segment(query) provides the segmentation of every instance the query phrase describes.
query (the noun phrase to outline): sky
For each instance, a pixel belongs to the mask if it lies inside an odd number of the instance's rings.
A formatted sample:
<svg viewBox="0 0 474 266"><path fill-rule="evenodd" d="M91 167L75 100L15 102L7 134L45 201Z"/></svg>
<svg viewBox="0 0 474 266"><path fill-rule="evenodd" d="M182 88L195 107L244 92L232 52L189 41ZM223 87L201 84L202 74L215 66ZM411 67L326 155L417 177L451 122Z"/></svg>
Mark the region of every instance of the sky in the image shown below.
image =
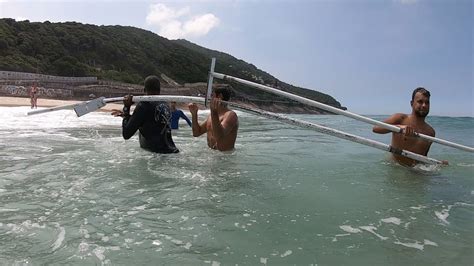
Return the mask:
<svg viewBox="0 0 474 266"><path fill-rule="evenodd" d="M60 22L71 21L99 25L115 25L132 26L148 30L169 39L185 39L207 48L224 52L250 63L289 84L323 92L334 97L351 112L362 114L375 114L410 113L411 92L417 87L426 87L431 93L431 115L450 116L474 116L473 79L474 46L473 24L474 3L470 0L252 0L135 1L87 0L52 1L32 0L0 0L0 17L20 20Z"/></svg>

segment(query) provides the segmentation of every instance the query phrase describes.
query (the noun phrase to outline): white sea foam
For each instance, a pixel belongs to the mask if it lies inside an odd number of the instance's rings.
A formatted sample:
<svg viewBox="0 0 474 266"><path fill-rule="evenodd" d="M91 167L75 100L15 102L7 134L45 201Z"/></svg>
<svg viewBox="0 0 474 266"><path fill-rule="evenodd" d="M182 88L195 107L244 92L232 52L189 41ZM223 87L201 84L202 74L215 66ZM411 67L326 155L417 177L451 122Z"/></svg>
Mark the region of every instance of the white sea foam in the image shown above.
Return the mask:
<svg viewBox="0 0 474 266"><path fill-rule="evenodd" d="M143 224L141 223L143 222L135 222L130 224L136 227L141 228Z"/></svg>
<svg viewBox="0 0 474 266"><path fill-rule="evenodd" d="M424 240L424 245L438 246L438 244L429 240L425 239Z"/></svg>
<svg viewBox="0 0 474 266"><path fill-rule="evenodd" d="M337 237L350 236L351 234L349 233L345 233L347 234L337 234L333 237L332 242L336 242L338 241Z"/></svg>
<svg viewBox="0 0 474 266"><path fill-rule="evenodd" d="M453 206L454 205L450 205L445 209L440 210L442 211L436 211L434 212L438 219L439 219L445 224L450 224L448 220L447 222L447 219L449 216L450 215L449 212Z"/></svg>
<svg viewBox="0 0 474 266"><path fill-rule="evenodd" d="M183 241L176 239L171 239L171 242L177 245L179 245L183 244Z"/></svg>
<svg viewBox="0 0 474 266"><path fill-rule="evenodd" d="M31 116L27 116L26 113L32 110L28 107L0 107L0 117L2 121L0 129L5 129L24 130L30 129L34 130L43 129L68 128L81 128L86 127L91 128L95 127L110 126L120 128L121 124L121 119L111 117L108 113L98 112L94 112L78 118L73 110L63 110L41 114ZM45 108L37 108L39 110Z"/></svg>
<svg viewBox="0 0 474 266"><path fill-rule="evenodd" d="M395 241L394 243L400 245L411 248L416 248L414 249L422 250L424 249L424 245L420 244L418 241L414 243L404 243L399 241Z"/></svg>
<svg viewBox="0 0 474 266"><path fill-rule="evenodd" d="M437 247L438 245L438 244L432 241L425 239L424 239L423 243L421 243L418 241L412 242L410 243L402 242L398 240L394 242L394 244L401 245L406 247L413 248L420 250L424 250L424 247L427 246L433 246Z"/></svg>
<svg viewBox="0 0 474 266"><path fill-rule="evenodd" d="M290 250L285 251L282 255L281 253L280 257L284 257L288 256L292 254L292 251Z"/></svg>
<svg viewBox="0 0 474 266"><path fill-rule="evenodd" d="M404 228L407 229L408 229L409 226L411 222L408 222L404 224Z"/></svg>
<svg viewBox="0 0 474 266"><path fill-rule="evenodd" d="M400 225L401 224L401 220L399 218L395 217L389 217L391 218L387 218L381 219L382 222L387 223L391 223L396 225Z"/></svg>
<svg viewBox="0 0 474 266"><path fill-rule="evenodd" d="M1 210L0 208L0 212L10 212L17 211L20 209L14 209L6 208L2 208Z"/></svg>
<svg viewBox="0 0 474 266"><path fill-rule="evenodd" d="M441 170L442 166L437 164L429 164L431 165L425 164L418 164L413 167L413 170L428 174L437 172Z"/></svg>
<svg viewBox="0 0 474 266"><path fill-rule="evenodd" d="M374 231L378 229L374 226L360 226L358 227L373 234L382 240L385 240L389 238L379 235Z"/></svg>
<svg viewBox="0 0 474 266"><path fill-rule="evenodd" d="M139 206L133 207L134 210L145 210L146 209L146 205L143 205Z"/></svg>
<svg viewBox="0 0 474 266"><path fill-rule="evenodd" d="M448 205L447 208L445 208L440 211L436 211L434 212L437 218L441 220L442 223L446 225L451 223L446 219L449 217L450 213L449 213L452 208L452 207L463 206L474 206L473 204L466 203L462 202L457 202L452 205Z"/></svg>
<svg viewBox="0 0 474 266"><path fill-rule="evenodd" d="M89 248L89 244L86 242L81 242L78 247L79 252L81 253L85 253Z"/></svg>
<svg viewBox="0 0 474 266"><path fill-rule="evenodd" d="M420 205L418 206L414 206L410 207L411 209L420 210L424 209L427 207L425 206Z"/></svg>
<svg viewBox="0 0 474 266"><path fill-rule="evenodd" d="M474 167L474 164L464 163L458 163L457 166L466 167Z"/></svg>
<svg viewBox="0 0 474 266"><path fill-rule="evenodd" d="M344 231L350 233L360 233L361 231L360 229L351 227L350 225L341 225L343 226L338 226Z"/></svg>
<svg viewBox="0 0 474 266"><path fill-rule="evenodd" d="M60 247L65 238L65 234L66 232L64 227L59 227L59 224L56 226L58 226L60 230L60 231L56 240L53 244L52 246L52 250L54 251Z"/></svg>
<svg viewBox="0 0 474 266"><path fill-rule="evenodd" d="M93 251L93 252L100 261L103 261L105 258L105 254L104 256L105 248L103 247L100 246L96 247Z"/></svg>

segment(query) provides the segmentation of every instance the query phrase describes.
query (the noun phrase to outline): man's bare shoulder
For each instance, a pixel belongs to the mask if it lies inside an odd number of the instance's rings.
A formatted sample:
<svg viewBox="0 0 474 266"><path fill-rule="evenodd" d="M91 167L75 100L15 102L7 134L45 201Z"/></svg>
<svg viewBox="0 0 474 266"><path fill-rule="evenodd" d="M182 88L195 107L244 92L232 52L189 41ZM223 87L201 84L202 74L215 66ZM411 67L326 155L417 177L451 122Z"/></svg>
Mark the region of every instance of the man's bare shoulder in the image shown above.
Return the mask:
<svg viewBox="0 0 474 266"><path fill-rule="evenodd" d="M235 118L237 119L238 117L235 111L231 110L227 110L225 114L226 118Z"/></svg>
<svg viewBox="0 0 474 266"><path fill-rule="evenodd" d="M408 114L400 113L396 113L392 115L392 117L400 119L403 119L401 120L408 118L409 116Z"/></svg>
<svg viewBox="0 0 474 266"><path fill-rule="evenodd" d="M409 116L407 114L401 113L395 113L388 118L383 121L390 124L404 124Z"/></svg>
<svg viewBox="0 0 474 266"><path fill-rule="evenodd" d="M425 126L423 128L423 132L419 132L433 137L435 136L435 131L433 127L427 123L425 123Z"/></svg>
<svg viewBox="0 0 474 266"><path fill-rule="evenodd" d="M229 110L224 114L223 123L224 123L233 127L236 126L238 126L238 117L235 111L231 110Z"/></svg>

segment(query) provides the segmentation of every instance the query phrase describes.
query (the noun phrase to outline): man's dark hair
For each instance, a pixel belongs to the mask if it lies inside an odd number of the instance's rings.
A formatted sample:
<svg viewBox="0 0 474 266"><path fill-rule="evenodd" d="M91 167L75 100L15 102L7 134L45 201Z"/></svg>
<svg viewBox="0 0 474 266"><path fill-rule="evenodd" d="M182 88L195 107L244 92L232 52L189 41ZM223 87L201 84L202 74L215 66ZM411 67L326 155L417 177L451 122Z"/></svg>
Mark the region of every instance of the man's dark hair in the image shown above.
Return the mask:
<svg viewBox="0 0 474 266"><path fill-rule="evenodd" d="M230 89L226 87L221 87L223 88L218 88L214 90L214 92L216 95L216 96L220 94L221 94L224 101L229 101L230 99L231 93Z"/></svg>
<svg viewBox="0 0 474 266"><path fill-rule="evenodd" d="M413 101L416 94L416 93L420 92L423 95L429 98L430 96L430 92L424 88L423 87L419 87L415 89L412 94L412 101Z"/></svg>
<svg viewBox="0 0 474 266"><path fill-rule="evenodd" d="M149 76L145 79L144 84L144 91L147 92L151 92L156 94L160 94L160 81L158 77L156 76Z"/></svg>

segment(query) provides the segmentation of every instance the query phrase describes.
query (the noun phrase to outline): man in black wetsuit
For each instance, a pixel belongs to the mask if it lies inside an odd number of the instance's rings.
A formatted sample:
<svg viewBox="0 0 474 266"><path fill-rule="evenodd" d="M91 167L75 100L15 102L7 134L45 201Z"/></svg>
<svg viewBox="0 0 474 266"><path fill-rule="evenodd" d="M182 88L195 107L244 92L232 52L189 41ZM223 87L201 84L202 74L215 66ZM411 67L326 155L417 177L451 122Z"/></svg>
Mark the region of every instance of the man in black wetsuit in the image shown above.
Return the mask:
<svg viewBox="0 0 474 266"><path fill-rule="evenodd" d="M138 102L132 115L130 115L130 108L133 103L131 94L124 97L123 104L124 102L123 112L118 110L113 110L112 115L123 117L122 128L122 134L124 139L130 139L138 129L139 131L139 137L140 147L147 150L158 153L175 153L179 152L172 139L170 123L171 116L171 112L167 103L163 102ZM145 80L144 92L148 95L160 95L160 82L157 76L148 76Z"/></svg>

